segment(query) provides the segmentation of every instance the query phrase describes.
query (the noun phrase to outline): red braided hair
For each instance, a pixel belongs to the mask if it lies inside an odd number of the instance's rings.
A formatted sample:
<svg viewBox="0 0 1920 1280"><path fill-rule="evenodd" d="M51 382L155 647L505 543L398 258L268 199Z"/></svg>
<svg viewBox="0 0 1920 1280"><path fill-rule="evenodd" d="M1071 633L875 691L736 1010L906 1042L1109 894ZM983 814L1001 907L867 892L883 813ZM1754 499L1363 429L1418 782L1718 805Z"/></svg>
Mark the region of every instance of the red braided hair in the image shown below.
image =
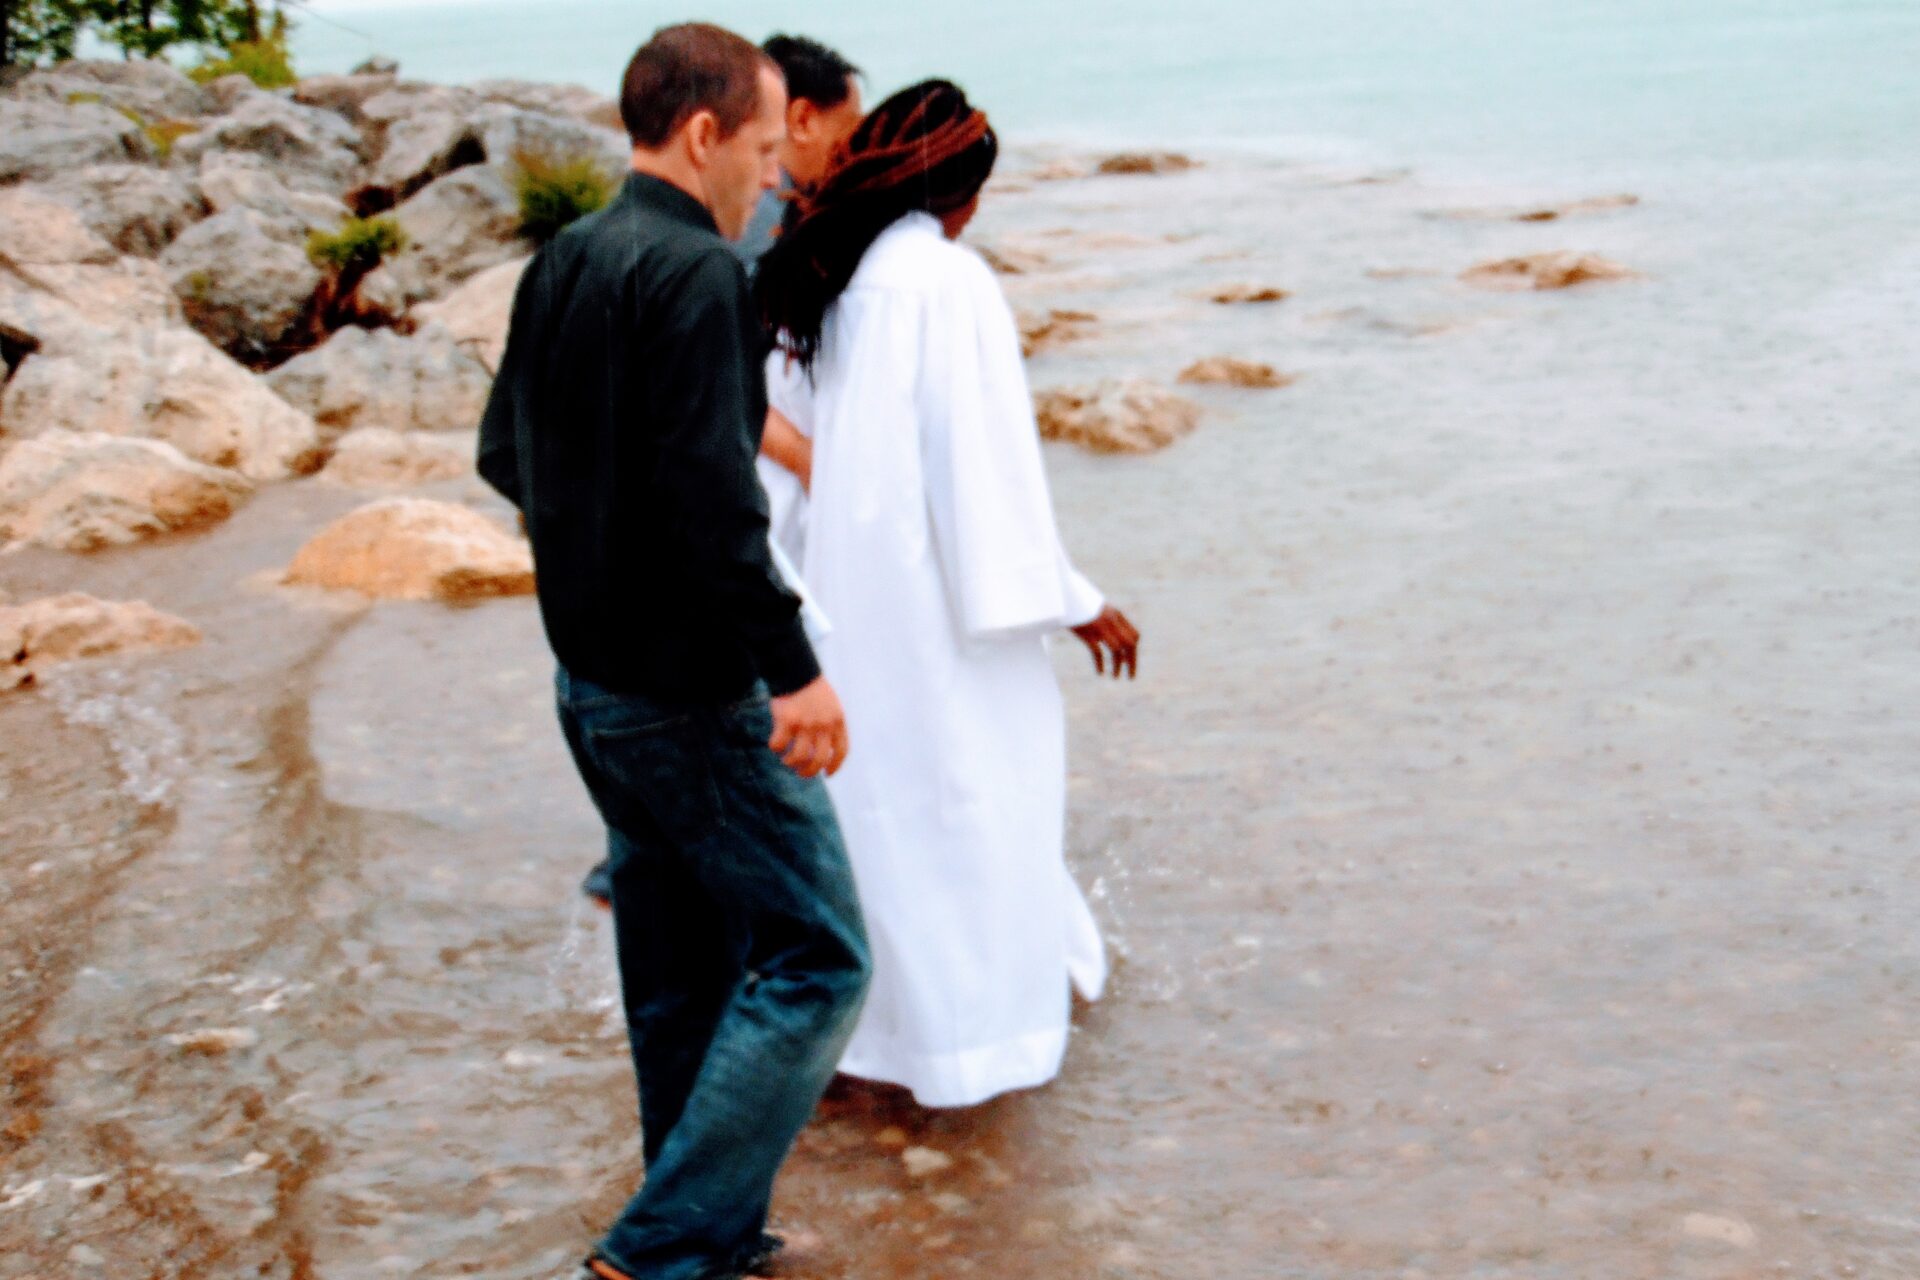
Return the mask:
<svg viewBox="0 0 1920 1280"><path fill-rule="evenodd" d="M969 205L984 185L998 156L998 142L985 114L973 108L959 87L937 79L903 90L875 108L836 155L827 175L813 191L802 193L789 210L782 235L759 263L754 287L762 319L781 346L810 370L817 355L826 312L845 289L872 241L901 217L916 210L944 215Z"/></svg>

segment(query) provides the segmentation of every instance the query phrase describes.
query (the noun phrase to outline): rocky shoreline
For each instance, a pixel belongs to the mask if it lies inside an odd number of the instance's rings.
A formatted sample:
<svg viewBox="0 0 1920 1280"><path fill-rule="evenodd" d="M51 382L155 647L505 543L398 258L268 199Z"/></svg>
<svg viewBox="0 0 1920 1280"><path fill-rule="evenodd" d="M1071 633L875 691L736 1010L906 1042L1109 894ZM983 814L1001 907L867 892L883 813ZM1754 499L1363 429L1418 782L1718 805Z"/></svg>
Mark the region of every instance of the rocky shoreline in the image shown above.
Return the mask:
<svg viewBox="0 0 1920 1280"><path fill-rule="evenodd" d="M604 192L619 180L628 153L615 102L582 88L500 80L455 87L403 79L390 64L304 79L288 90L265 90L236 74L203 85L160 61L72 62L17 77L0 98L0 556L28 546L83 553L207 529L227 519L263 486L310 478L379 495L472 474L473 434L501 353L514 289L541 230L527 200L528 174L573 174ZM400 519L379 503L317 533L286 579L381 597L460 599L532 589L526 546L501 524L458 503L415 498ZM1204 406L1159 383L1126 377L1040 392L1035 407L1043 436L1107 454L1154 453L1194 431ZM1022 346L1034 359L1099 336L1100 316L1059 306L1059 255L1112 255L1168 243L1122 232L1073 230L1004 238L979 247L1021 301ZM995 184L1007 194L1078 180L1129 182L1203 167L1182 154L1043 157ZM1558 288L1633 274L1603 258L1560 253L1486 263L1461 275L1465 284L1494 289ZM1179 383L1256 392L1284 387L1295 379L1260 361L1218 354L1185 367ZM1635 202L1619 195L1557 207L1461 211L1445 216L1537 222ZM1259 282L1222 284L1194 296L1224 308L1272 307L1292 290ZM58 599L0 606L0 632L66 624L67 606ZM100 604L88 653L144 646L145 622L115 632L115 606ZM10 685L31 684L54 651L15 646Z"/></svg>
<svg viewBox="0 0 1920 1280"><path fill-rule="evenodd" d="M530 164L579 165L615 183L627 155L615 102L582 89L504 80L457 88L402 79L391 66L307 78L288 91L265 91L239 75L200 85L163 61L66 63L17 78L0 101L0 553L28 546L83 553L206 529L227 519L261 486L309 477L366 490L398 490L471 473L472 438L502 347L514 287L533 248L515 183ZM525 545L491 520L455 503L377 503L318 533L286 579L388 597L453 599L531 590ZM1163 389L1119 385L1041 401L1043 431L1106 452L1160 448L1193 428L1198 408ZM28 685L60 657L141 648L185 632L156 624L132 606L93 601L86 645L13 644L9 687ZM1043 166L1029 181L1191 169L1185 156L1138 155ZM329 237L384 223L389 239L345 281L313 247ZM71 600L0 605L0 633L25 636L76 626ZM1082 336L1095 317L1057 310L1022 320L1031 352ZM1042 268L1044 257L1011 249L995 259L1006 272Z"/></svg>

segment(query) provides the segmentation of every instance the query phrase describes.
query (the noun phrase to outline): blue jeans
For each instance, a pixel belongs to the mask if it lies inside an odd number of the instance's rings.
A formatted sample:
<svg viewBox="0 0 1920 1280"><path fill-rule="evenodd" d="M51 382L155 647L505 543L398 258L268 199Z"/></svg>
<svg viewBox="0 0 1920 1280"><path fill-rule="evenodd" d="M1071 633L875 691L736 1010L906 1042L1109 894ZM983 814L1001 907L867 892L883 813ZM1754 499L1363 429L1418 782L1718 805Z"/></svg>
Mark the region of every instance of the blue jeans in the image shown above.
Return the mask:
<svg viewBox="0 0 1920 1280"><path fill-rule="evenodd" d="M646 1173L644 1184L598 1247L599 1256L636 1280L696 1280L737 1275L740 1259L757 1250L775 1175L832 1076L857 1018L869 976L869 955L847 853L823 783L794 775L767 747L773 716L764 689L736 705L685 710L602 688L561 671L556 680L560 721L578 767L609 829L613 918L630 1043L638 1080Z"/></svg>

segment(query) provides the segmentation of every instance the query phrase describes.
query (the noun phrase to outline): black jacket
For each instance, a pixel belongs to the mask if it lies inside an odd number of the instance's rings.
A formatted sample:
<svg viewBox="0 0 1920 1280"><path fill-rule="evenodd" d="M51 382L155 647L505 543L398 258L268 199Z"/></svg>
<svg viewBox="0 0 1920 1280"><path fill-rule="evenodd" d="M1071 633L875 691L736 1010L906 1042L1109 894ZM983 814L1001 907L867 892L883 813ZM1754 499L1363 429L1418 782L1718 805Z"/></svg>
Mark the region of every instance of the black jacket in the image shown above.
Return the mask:
<svg viewBox="0 0 1920 1280"><path fill-rule="evenodd" d="M820 672L799 620L799 600L781 581L767 546L768 513L754 467L766 416L762 335L752 315L745 271L702 204L666 181L633 173L612 204L567 228L533 258L516 293L507 345L480 431L479 474L522 510L533 545L541 613L555 654L570 673L612 689L688 706L739 699L761 678L777 696L807 685Z"/></svg>

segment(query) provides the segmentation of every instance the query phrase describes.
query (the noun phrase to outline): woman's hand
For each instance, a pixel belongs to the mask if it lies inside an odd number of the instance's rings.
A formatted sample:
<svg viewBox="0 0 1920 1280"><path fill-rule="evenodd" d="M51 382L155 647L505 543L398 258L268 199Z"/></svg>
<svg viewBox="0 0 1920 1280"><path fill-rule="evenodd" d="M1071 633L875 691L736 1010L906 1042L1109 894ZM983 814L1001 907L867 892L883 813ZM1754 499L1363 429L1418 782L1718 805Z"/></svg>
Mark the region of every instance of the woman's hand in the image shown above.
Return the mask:
<svg viewBox="0 0 1920 1280"><path fill-rule="evenodd" d="M804 435L786 416L776 409L769 409L764 429L761 453L799 478L805 490L810 493L813 450L811 439Z"/></svg>
<svg viewBox="0 0 1920 1280"><path fill-rule="evenodd" d="M1094 620L1071 629L1091 652L1097 673L1105 675L1110 667L1115 680L1121 678L1123 669L1128 680L1137 677L1137 650L1141 635L1123 613L1109 604Z"/></svg>

